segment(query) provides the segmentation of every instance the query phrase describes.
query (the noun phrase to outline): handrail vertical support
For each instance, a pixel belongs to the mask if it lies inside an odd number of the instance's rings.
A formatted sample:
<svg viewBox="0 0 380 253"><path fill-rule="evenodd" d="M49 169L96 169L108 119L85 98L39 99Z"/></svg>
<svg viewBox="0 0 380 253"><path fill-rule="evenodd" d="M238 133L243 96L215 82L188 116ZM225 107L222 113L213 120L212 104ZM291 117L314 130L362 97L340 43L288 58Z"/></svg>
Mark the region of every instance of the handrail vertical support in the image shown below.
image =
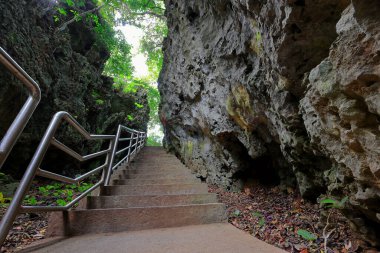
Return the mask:
<svg viewBox="0 0 380 253"><path fill-rule="evenodd" d="M119 125L117 131L117 133L113 142L113 145L110 153L111 155L108 166L106 174L106 177L104 182L104 186L108 186L109 184L112 172L113 163L114 161L115 155L119 140L121 132L121 125Z"/></svg>
<svg viewBox="0 0 380 253"><path fill-rule="evenodd" d="M129 145L129 149L128 150L126 162L129 163L130 160L131 148L133 144L134 133L131 133L130 139L131 138Z"/></svg>
<svg viewBox="0 0 380 253"><path fill-rule="evenodd" d="M103 171L101 179L103 180L103 187L105 184L109 169L110 165L112 168L112 151L114 147L114 144L116 140L116 135L114 138L110 140L109 146L108 150L109 150L106 157L106 161L105 162L106 166Z"/></svg>
<svg viewBox="0 0 380 253"><path fill-rule="evenodd" d="M43 155L47 150L50 144L50 141L53 137L59 125L59 121L61 120L61 115L56 115L49 126L38 147L31 161L28 166L24 175L15 193L13 198L2 219L0 223L0 244L3 244L10 229L20 209L25 195L29 189L32 181L35 176L36 172L40 165L43 159Z"/></svg>

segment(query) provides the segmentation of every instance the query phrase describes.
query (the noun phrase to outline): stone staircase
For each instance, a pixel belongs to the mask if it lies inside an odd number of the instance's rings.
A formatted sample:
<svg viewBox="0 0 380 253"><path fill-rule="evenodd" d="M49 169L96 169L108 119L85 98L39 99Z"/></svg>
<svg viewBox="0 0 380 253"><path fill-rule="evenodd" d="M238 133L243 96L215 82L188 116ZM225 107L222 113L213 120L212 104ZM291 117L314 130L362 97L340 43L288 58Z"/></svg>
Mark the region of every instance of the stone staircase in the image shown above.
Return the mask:
<svg viewBox="0 0 380 253"><path fill-rule="evenodd" d="M78 209L52 215L49 222L48 234L52 236L60 235L73 236L94 233L104 233L184 226L225 222L227 219L225 213L225 206L218 202L215 194L208 193L208 187L198 179L174 156L166 153L163 148L153 147L145 147L134 161L127 167L122 165L113 176L112 185L101 188L99 196L88 196L84 209Z"/></svg>
<svg viewBox="0 0 380 253"><path fill-rule="evenodd" d="M65 253L69 252L114 253L124 252L133 253L228 253L232 252L247 253L284 253L286 252L267 244L240 230L226 222L225 208L223 204L218 203L216 195L208 193L207 185L201 182L183 165L173 156L168 154L161 148L145 147L134 162L127 168L122 166L113 177L112 185L100 189L98 196L90 196L81 204L81 208L66 212L55 213L50 217L48 232L52 237L35 243L20 251L24 253Z"/></svg>

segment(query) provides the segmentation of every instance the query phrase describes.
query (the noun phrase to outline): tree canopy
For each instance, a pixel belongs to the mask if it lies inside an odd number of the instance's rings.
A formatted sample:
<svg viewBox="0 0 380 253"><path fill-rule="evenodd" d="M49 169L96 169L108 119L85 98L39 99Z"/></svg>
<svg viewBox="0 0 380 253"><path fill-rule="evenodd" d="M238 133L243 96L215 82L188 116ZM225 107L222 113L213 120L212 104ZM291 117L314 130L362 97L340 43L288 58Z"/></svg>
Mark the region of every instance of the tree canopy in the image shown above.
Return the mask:
<svg viewBox="0 0 380 253"><path fill-rule="evenodd" d="M163 61L162 48L162 42L167 33L166 20L164 14L165 8L163 0L94 0L90 1L82 0L56 0L57 5L54 7L57 14L53 17L58 25L57 32L67 29L72 23L82 21L91 23L100 39L107 47L110 52L110 57L105 66L104 70L104 74L113 78L115 83L113 87L124 92L135 92L140 88L147 90L150 110L150 117L149 128L151 129L160 124L158 113L158 107L160 100L160 96L155 84L162 66ZM139 51L146 56L149 75L142 78L136 78L134 75L134 68L132 62L132 46L128 44L124 36L116 27L125 25L131 25L142 29L145 33L140 43ZM151 142L157 144L158 136L152 136Z"/></svg>

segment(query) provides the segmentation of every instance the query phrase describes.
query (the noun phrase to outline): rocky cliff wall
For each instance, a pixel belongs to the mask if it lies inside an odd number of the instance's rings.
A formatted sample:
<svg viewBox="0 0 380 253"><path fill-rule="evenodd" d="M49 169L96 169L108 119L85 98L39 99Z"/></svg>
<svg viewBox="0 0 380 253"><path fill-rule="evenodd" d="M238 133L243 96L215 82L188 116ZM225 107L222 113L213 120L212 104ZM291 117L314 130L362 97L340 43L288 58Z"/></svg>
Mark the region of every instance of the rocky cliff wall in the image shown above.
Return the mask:
<svg viewBox="0 0 380 253"><path fill-rule="evenodd" d="M302 195L312 199L327 193L339 199L348 196L349 202L346 213L353 225L370 244L380 246L380 129L380 18L377 14L380 9L380 1L334 0L241 1L237 0L179 1L166 0L169 33L164 45L165 62L158 82L162 98L160 117L165 129L165 146L179 156L199 177L230 189L241 188L246 181L254 180L286 186L297 185Z"/></svg>
<svg viewBox="0 0 380 253"><path fill-rule="evenodd" d="M121 123L137 129L145 130L147 126L149 110L147 106L147 95L141 90L135 94L125 94L117 92L112 88L113 80L102 75L104 65L109 56L107 48L98 37L93 28L88 22L75 22L69 25L67 29L62 32L57 32L57 24L54 20L54 0L32 1L0 1L0 44L41 87L42 95L41 102L5 165L4 170L16 177L21 176L54 113L58 111L68 111L79 121L88 132L95 133L115 134L117 125ZM3 135L25 101L26 93L18 82L4 67L0 65L0 136ZM75 163L60 152L54 150L48 154L44 169L69 173L75 169L82 168L80 164ZM101 144L97 142L87 143L74 132L69 130L60 132L58 138L69 146L84 154L97 150ZM94 8L90 0L82 11ZM145 105L142 109L136 108L135 102ZM128 120L128 115L133 115L134 121Z"/></svg>

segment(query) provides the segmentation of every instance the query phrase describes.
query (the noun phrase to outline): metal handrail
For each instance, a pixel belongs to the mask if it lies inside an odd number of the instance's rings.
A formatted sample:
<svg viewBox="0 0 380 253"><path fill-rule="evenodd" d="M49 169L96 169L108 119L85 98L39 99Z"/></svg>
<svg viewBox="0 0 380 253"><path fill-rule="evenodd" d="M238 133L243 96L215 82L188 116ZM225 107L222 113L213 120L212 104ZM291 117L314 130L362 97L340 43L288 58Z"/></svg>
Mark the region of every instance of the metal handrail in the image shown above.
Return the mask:
<svg viewBox="0 0 380 253"><path fill-rule="evenodd" d="M111 174L124 162L129 163L141 149L145 145L146 133L138 131L119 125L116 135L95 135L89 134L68 112L59 112L54 115L31 161L28 166L24 175L9 206L0 223L0 243L3 243L18 213L23 212L60 211L64 211L71 208L88 194L101 185L109 185ZM23 206L22 203L26 195L35 176L40 176L66 183L77 183L100 171L104 171L99 181L85 192L78 196L65 206ZM41 169L40 166L50 145L52 145L79 161L84 161L106 155L104 164L76 178L71 178ZM64 120L82 135L86 140L109 140L109 145L108 149L103 150L83 156L79 154L59 141L54 137L57 130ZM118 149L118 143L130 140L127 148ZM115 159L118 155L127 152L127 154L114 165ZM130 135L126 138L121 138L123 131Z"/></svg>
<svg viewBox="0 0 380 253"><path fill-rule="evenodd" d="M41 98L41 92L39 86L18 64L8 55L4 49L0 47L0 63L4 65L13 75L19 79L28 90L29 94L28 98L0 142L0 170L3 165L9 154L22 132L29 120L39 103Z"/></svg>
<svg viewBox="0 0 380 253"><path fill-rule="evenodd" d="M111 151L111 158L107 172L104 185L107 186L109 185L112 173L124 162L128 165L133 158L145 144L146 134L147 133L143 132L137 131L121 125L119 125ZM128 146L118 151L117 150L119 143L128 140L130 141ZM115 157L121 154L126 152L124 151L128 151L126 155L115 165L113 165ZM127 138L122 138L120 137L123 131L128 133L131 135ZM130 150L135 149L132 151Z"/></svg>

